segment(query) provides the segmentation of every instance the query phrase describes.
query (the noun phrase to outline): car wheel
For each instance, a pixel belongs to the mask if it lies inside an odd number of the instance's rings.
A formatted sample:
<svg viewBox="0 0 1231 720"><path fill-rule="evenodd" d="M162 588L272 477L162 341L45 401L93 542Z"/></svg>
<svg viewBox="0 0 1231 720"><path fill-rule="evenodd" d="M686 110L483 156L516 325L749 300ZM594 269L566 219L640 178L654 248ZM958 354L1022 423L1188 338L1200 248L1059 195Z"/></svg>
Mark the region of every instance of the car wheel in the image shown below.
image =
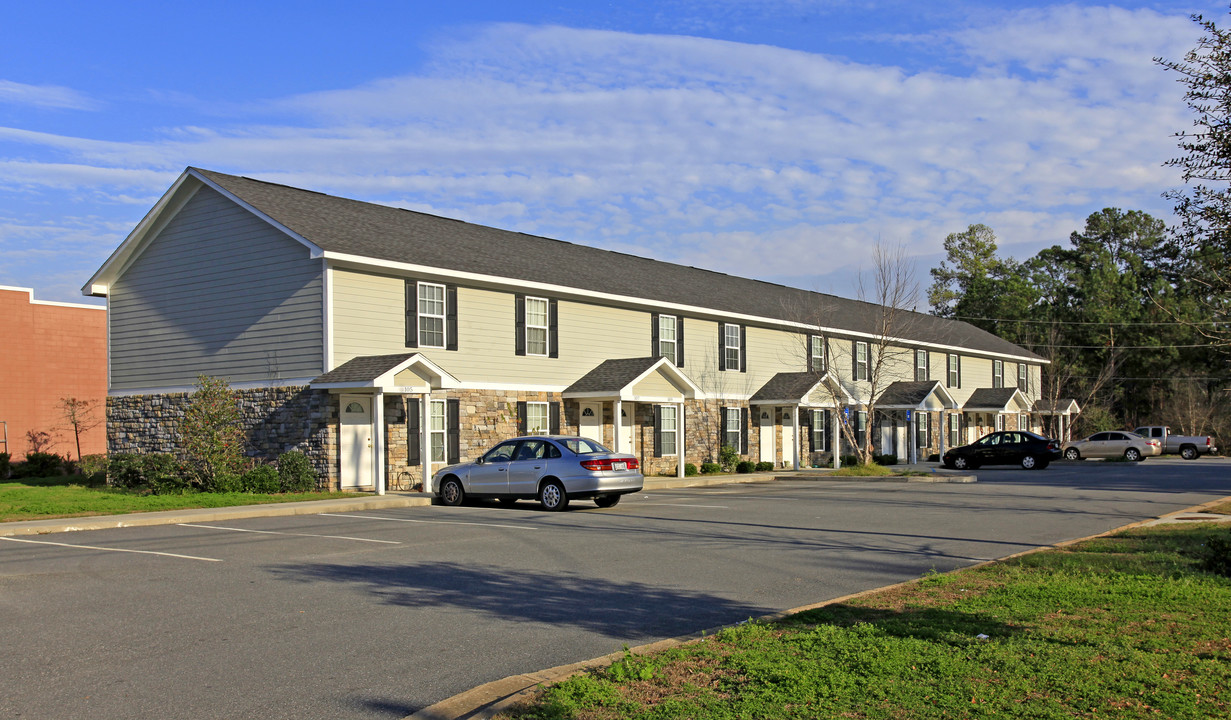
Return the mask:
<svg viewBox="0 0 1231 720"><path fill-rule="evenodd" d="M1183 459L1189 460L1193 460L1198 457L1198 453L1195 447L1191 446L1183 446L1181 450L1180 454Z"/></svg>
<svg viewBox="0 0 1231 720"><path fill-rule="evenodd" d="M1131 462L1136 462L1141 460L1142 458L1140 451L1135 448L1130 447L1125 451L1124 455L1125 459Z"/></svg>
<svg viewBox="0 0 1231 720"><path fill-rule="evenodd" d="M1081 455L1079 451L1075 448L1068 448L1065 452L1065 459L1072 461L1076 461L1081 460Z"/></svg>
<svg viewBox="0 0 1231 720"><path fill-rule="evenodd" d="M602 496L598 496L594 498L594 503L600 508L608 508L613 507L620 502L621 496L617 495L606 495Z"/></svg>
<svg viewBox="0 0 1231 720"><path fill-rule="evenodd" d="M970 464L967 458L962 456L958 456L953 459L953 467L959 470L965 470L969 468Z"/></svg>
<svg viewBox="0 0 1231 720"><path fill-rule="evenodd" d="M1031 455L1024 455L1021 459L1020 463L1022 468L1026 470L1033 470L1038 468L1038 462L1035 456Z"/></svg>
<svg viewBox="0 0 1231 720"><path fill-rule="evenodd" d="M552 480L544 484L540 490L539 497L539 501L544 509L550 511L560 511L565 509L568 504L568 497L562 484L558 481Z"/></svg>
<svg viewBox="0 0 1231 720"><path fill-rule="evenodd" d="M457 506L462 504L465 497L465 492L459 479L450 477L442 483L439 495L443 504L447 506Z"/></svg>

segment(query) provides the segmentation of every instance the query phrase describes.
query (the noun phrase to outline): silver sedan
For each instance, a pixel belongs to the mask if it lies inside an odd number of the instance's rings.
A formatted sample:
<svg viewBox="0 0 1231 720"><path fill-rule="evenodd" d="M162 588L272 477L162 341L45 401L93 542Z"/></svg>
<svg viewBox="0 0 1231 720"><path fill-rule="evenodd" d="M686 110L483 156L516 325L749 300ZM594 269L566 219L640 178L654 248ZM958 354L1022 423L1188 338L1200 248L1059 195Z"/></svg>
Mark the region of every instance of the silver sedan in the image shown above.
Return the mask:
<svg viewBox="0 0 1231 720"><path fill-rule="evenodd" d="M607 508L616 505L622 495L639 491L643 488L644 479L636 456L615 453L593 440L575 436L549 436L520 437L501 442L475 461L442 468L433 475L431 487L434 494L444 505L459 505L468 498L495 498L511 503L519 499L537 499L545 509L555 511L564 510L571 499L592 498L598 507Z"/></svg>
<svg viewBox="0 0 1231 720"><path fill-rule="evenodd" d="M1087 458L1124 458L1130 461L1143 460L1147 457L1160 455L1162 450L1160 441L1126 431L1107 431L1096 433L1083 439L1066 442L1061 449L1066 460L1079 460Z"/></svg>

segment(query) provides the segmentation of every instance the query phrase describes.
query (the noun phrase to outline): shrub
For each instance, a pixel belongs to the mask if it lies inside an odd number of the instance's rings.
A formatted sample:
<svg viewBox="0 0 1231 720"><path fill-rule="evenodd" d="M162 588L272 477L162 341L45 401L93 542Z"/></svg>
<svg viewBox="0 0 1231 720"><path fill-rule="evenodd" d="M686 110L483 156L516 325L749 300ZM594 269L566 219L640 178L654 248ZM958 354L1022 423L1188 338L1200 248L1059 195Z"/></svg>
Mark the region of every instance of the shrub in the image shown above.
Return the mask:
<svg viewBox="0 0 1231 720"><path fill-rule="evenodd" d="M686 463L684 467L684 472L685 476L694 476L698 475L698 469L696 465L692 463Z"/></svg>
<svg viewBox="0 0 1231 720"><path fill-rule="evenodd" d="M152 493L158 495L181 494L190 489L191 485L187 478L178 473L157 473L147 478L146 484Z"/></svg>
<svg viewBox="0 0 1231 720"><path fill-rule="evenodd" d="M0 479L6 479L10 475L11 469L10 454L6 452L4 453L0 453Z"/></svg>
<svg viewBox="0 0 1231 720"><path fill-rule="evenodd" d="M774 471L774 463L767 461L763 461L761 462L757 462L755 466L755 471L760 472Z"/></svg>
<svg viewBox="0 0 1231 720"><path fill-rule="evenodd" d="M1202 545L1199 552L1199 567L1204 571L1231 578L1231 532L1224 533L1209 536Z"/></svg>
<svg viewBox="0 0 1231 720"><path fill-rule="evenodd" d="M215 477L220 474L234 475L241 471L243 462L242 449L244 438L237 398L227 382L222 379L202 375L197 378L196 389L190 398L179 428L181 443L195 482L207 489L216 486Z"/></svg>
<svg viewBox="0 0 1231 720"><path fill-rule="evenodd" d="M106 464L106 479L108 484L116 488L133 489L148 487L155 492L168 492L177 487L187 485L173 456L168 454L151 453L149 454L117 454L110 456Z"/></svg>
<svg viewBox="0 0 1231 720"><path fill-rule="evenodd" d="M102 484L106 482L109 463L109 459L107 455L103 454L87 455L81 459L79 466L84 477L89 484Z"/></svg>
<svg viewBox="0 0 1231 720"><path fill-rule="evenodd" d="M737 463L736 468L736 472L744 474L751 473L755 467L755 462L745 460Z"/></svg>
<svg viewBox="0 0 1231 720"><path fill-rule="evenodd" d="M278 470L273 465L257 465L243 474L241 478L242 490L245 492L261 494L270 494L280 492L280 480Z"/></svg>
<svg viewBox="0 0 1231 720"><path fill-rule="evenodd" d="M208 491L217 493L242 492L243 488L242 476L238 474L229 472L222 472L216 474L210 484L203 489Z"/></svg>
<svg viewBox="0 0 1231 720"><path fill-rule="evenodd" d="M712 474L721 472L722 468L721 464L710 462L705 462L701 464L700 470L701 474Z"/></svg>
<svg viewBox="0 0 1231 720"><path fill-rule="evenodd" d="M877 454L872 456L872 460L877 464L884 466L896 465L898 463L898 459L896 455L888 454Z"/></svg>
<svg viewBox="0 0 1231 720"><path fill-rule="evenodd" d="M32 452L27 454L22 473L23 477L48 477L60 475L64 464L64 459L54 453L38 452Z"/></svg>
<svg viewBox="0 0 1231 720"><path fill-rule="evenodd" d="M722 445L719 455L719 463L723 469L728 470L732 469L738 461L739 457L738 453L734 447L727 445Z"/></svg>
<svg viewBox="0 0 1231 720"><path fill-rule="evenodd" d="M839 463L843 466L852 466L862 464L858 455L843 455Z"/></svg>
<svg viewBox="0 0 1231 720"><path fill-rule="evenodd" d="M279 484L281 492L307 492L317 489L317 475L308 457L301 452L293 451L281 454L277 461L277 471L279 478Z"/></svg>

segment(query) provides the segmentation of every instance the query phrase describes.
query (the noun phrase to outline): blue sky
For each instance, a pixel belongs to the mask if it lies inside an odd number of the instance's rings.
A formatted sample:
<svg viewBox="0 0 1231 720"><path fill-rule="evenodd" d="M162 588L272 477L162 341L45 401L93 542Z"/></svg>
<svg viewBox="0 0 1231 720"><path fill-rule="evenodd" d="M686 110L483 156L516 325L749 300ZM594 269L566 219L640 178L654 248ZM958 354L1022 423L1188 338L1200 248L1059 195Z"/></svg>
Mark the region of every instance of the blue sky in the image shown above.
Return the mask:
<svg viewBox="0 0 1231 720"><path fill-rule="evenodd" d="M192 165L851 297L876 243L906 246L925 288L946 234L980 221L994 228L1006 253L1024 258L1081 228L1087 215L1105 207L1140 209L1171 220L1162 192L1181 184L1177 173L1161 164L1178 153L1172 134L1190 124L1180 85L1151 58L1180 58L1200 35L1189 14L1225 19L1227 4L1165 2L1081 3L832 0L555 2L62 2L7 5L0 28L0 285L33 287L37 299L87 303L79 289L184 169Z"/></svg>

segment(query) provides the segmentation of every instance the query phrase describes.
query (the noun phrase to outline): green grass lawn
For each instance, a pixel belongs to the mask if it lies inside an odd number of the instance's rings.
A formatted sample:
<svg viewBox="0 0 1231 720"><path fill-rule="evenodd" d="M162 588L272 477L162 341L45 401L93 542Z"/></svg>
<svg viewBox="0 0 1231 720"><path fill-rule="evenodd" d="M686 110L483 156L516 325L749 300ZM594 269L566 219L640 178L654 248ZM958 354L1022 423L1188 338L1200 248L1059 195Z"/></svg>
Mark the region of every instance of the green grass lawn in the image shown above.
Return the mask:
<svg viewBox="0 0 1231 720"><path fill-rule="evenodd" d="M937 718L1231 718L1231 579L1203 570L1202 558L1212 554L1210 539L1231 545L1231 527L1200 524L1140 529L969 570L927 576L916 583L801 614L776 623L753 622L660 654L626 657L610 667L574 677L544 691L535 702L500 716L519 719L818 718L900 719ZM1224 544L1219 555L1224 573L1230 560Z"/></svg>
<svg viewBox="0 0 1231 720"><path fill-rule="evenodd" d="M28 478L17 481L0 481L0 522L106 515L192 508L205 508L324 499L339 497L355 497L353 493L324 493L318 492L265 495L244 493L194 493L159 495L141 494L137 492L72 484L81 481L80 477L62 476L49 478Z"/></svg>

